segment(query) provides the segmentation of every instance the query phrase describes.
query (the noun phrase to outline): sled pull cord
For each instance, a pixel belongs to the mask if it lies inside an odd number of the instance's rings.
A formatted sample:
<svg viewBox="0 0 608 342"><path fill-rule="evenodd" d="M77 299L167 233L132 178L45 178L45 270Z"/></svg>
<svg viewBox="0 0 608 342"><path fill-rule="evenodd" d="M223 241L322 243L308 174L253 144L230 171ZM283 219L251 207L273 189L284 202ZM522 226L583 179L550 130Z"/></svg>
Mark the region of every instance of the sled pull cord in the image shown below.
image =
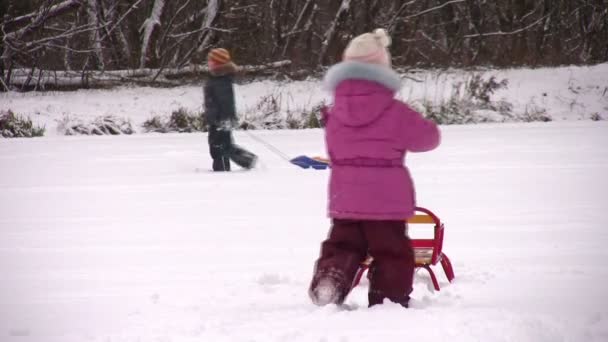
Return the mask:
<svg viewBox="0 0 608 342"><path fill-rule="evenodd" d="M277 155L286 161L291 163L291 158L290 158L284 153L280 150L271 144L255 135L248 130L244 130L252 139L263 145L269 150Z"/></svg>

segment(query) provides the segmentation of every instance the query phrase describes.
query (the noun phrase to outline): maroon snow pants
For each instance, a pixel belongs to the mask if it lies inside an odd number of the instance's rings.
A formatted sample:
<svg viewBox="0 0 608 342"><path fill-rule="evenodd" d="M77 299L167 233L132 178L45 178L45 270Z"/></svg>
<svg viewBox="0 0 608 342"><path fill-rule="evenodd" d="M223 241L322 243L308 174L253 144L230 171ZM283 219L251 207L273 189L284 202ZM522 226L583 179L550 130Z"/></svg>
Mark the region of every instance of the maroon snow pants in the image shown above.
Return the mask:
<svg viewBox="0 0 608 342"><path fill-rule="evenodd" d="M316 263L312 281L310 287L310 292L314 289L319 280L328 277L332 279L341 294L338 304L342 303L350 291L352 283L360 264L369 253L374 259L368 274L370 285L368 294L369 306L382 303L385 298L407 307L412 288L415 265L414 255L410 240L407 234L407 225L405 221L383 221L361 220L333 219L333 223L327 240L322 243L320 256Z"/></svg>

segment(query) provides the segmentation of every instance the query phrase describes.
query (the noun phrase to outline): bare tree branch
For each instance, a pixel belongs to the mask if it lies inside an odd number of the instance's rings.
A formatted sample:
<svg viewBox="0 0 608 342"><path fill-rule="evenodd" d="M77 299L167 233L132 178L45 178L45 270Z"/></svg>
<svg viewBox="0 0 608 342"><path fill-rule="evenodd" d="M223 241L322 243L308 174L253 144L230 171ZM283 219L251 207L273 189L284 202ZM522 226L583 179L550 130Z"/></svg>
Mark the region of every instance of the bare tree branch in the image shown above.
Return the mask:
<svg viewBox="0 0 608 342"><path fill-rule="evenodd" d="M22 26L27 24L36 26L36 22L64 14L80 6L82 1L83 0L66 0L59 4L51 6L45 11L41 11L39 10L25 15L10 19L0 25L3 25L7 31L11 31L16 27ZM40 16L44 13L44 17Z"/></svg>
<svg viewBox="0 0 608 342"><path fill-rule="evenodd" d="M80 49L76 49L63 45L55 44L51 42L47 42L49 43L43 43L40 45L47 47L55 49L59 49L77 53L83 53L83 54L95 52L95 49L85 49L87 50ZM70 68L66 68L66 71L70 71L72 69Z"/></svg>
<svg viewBox="0 0 608 342"><path fill-rule="evenodd" d="M23 45L25 52L32 48L36 47L37 45L51 41L67 38L77 34L91 32L96 30L99 28L94 24L86 24L88 25L83 25L73 29L71 29L56 36L47 37L37 40L28 42Z"/></svg>
<svg viewBox="0 0 608 342"><path fill-rule="evenodd" d="M513 31L507 32L497 31L499 32L481 33L468 35L464 35L463 38L474 38L478 37L499 36L514 35L520 33L529 29L537 25L543 21L547 16L544 16L527 26Z"/></svg>
<svg viewBox="0 0 608 342"><path fill-rule="evenodd" d="M409 19L424 15L429 13L440 9L453 4L462 3L469 0L453 0L446 2L441 4L441 5L430 8L420 12L416 13L415 14L403 17L401 20L406 21Z"/></svg>
<svg viewBox="0 0 608 342"><path fill-rule="evenodd" d="M291 47L292 36L303 31L299 29L302 22L306 14L310 12L309 17L313 15L313 9L315 0L307 0L299 15L290 32L284 35L287 39L286 39L282 53L283 58Z"/></svg>
<svg viewBox="0 0 608 342"><path fill-rule="evenodd" d="M207 49L213 33L211 29L213 25L219 17L220 15L221 0L209 0L207 7L205 10L205 16L203 21L201 25L201 31L194 46L186 52L186 53L178 63L177 66L180 67L184 66L191 59L194 52L200 54L206 49Z"/></svg>
<svg viewBox="0 0 608 342"><path fill-rule="evenodd" d="M4 91L8 92L10 89L5 82L4 79L3 75L0 74L0 82L3 87Z"/></svg>
<svg viewBox="0 0 608 342"><path fill-rule="evenodd" d="M391 33L398 19L406 8L411 5L417 2L419 0L412 0L402 4L401 6L395 13L389 21L387 26L387 30Z"/></svg>

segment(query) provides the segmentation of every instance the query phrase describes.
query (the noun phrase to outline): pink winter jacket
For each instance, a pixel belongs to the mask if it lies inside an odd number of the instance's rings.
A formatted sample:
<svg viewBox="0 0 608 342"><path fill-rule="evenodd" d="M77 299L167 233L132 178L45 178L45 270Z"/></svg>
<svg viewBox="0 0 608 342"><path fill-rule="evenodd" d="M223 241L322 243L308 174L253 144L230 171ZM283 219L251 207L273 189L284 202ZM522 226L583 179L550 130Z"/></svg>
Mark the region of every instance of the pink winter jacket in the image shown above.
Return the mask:
<svg viewBox="0 0 608 342"><path fill-rule="evenodd" d="M413 182L408 169L405 165L406 152L424 152L436 148L440 142L440 131L435 123L427 119L394 97L400 86L400 76L390 68L366 63L348 61L337 64L330 68L324 80L324 87L334 93L334 105L325 112L325 136L328 153L331 160L331 170L328 199L329 217L347 219L380 220L402 220L414 215L415 193Z"/></svg>

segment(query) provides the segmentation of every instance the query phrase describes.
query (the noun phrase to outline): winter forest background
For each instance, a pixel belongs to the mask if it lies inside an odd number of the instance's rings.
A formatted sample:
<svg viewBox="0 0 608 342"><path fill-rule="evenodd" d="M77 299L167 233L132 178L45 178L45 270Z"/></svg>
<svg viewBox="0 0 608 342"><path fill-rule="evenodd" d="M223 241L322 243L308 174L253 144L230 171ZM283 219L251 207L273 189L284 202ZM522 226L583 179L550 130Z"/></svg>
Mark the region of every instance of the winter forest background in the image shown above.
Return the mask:
<svg viewBox="0 0 608 342"><path fill-rule="evenodd" d="M228 48L242 71L237 78L237 104L241 128L266 129L317 128L321 126L319 109L332 101L322 90L320 79L327 68L340 60L342 52L351 38L379 27L386 28L392 37L393 65L403 78L403 88L397 96L440 124L464 124L486 122L552 121L561 117L602 120L608 117L606 63L608 59L608 0L399 0L173 0L0 0L0 134L4 137L39 136L55 131L61 135L84 134L131 134L135 132L189 132L206 130L200 88L207 75L206 55L212 47ZM93 92L100 89L114 90L119 93Z"/></svg>
<svg viewBox="0 0 608 342"><path fill-rule="evenodd" d="M0 342L308 342L437 341L470 342L608 342L608 230L608 0L33 0L0 0L0 303ZM350 38L378 27L387 28L394 42L390 49L402 86L396 97L441 125L442 144L431 153L408 153L407 164L415 181L417 204L435 212L445 224L444 252L450 257L456 276L452 283L435 267L442 290L434 291L427 272L416 272L410 310L392 303L367 309L368 277L346 299L351 312L334 306L315 307L306 292L319 248L331 225L326 215L329 170L301 169L288 161L296 156L327 156L323 129L319 120L319 109L333 100L320 80L329 67L338 61ZM235 78L234 90L240 128L234 130L234 141L259 156L259 168L214 174L205 129L202 84L207 79L206 54L213 47L226 47L244 71ZM410 225L412 235L430 231Z"/></svg>
<svg viewBox="0 0 608 342"><path fill-rule="evenodd" d="M197 75L203 71L206 53L211 47L222 46L231 50L237 64L257 66L278 62L270 67L283 67L284 75L297 78L338 61L347 42L356 35L381 27L387 28L393 38L392 52L395 66L408 68L492 66L499 67L528 66L554 66L572 64L593 64L608 61L608 0L369 0L211 0L205 1L183 0L0 0L1 61L0 66L1 90L70 84L84 86L113 81L163 82L171 84L172 80ZM52 72L54 77L43 77Z"/></svg>

